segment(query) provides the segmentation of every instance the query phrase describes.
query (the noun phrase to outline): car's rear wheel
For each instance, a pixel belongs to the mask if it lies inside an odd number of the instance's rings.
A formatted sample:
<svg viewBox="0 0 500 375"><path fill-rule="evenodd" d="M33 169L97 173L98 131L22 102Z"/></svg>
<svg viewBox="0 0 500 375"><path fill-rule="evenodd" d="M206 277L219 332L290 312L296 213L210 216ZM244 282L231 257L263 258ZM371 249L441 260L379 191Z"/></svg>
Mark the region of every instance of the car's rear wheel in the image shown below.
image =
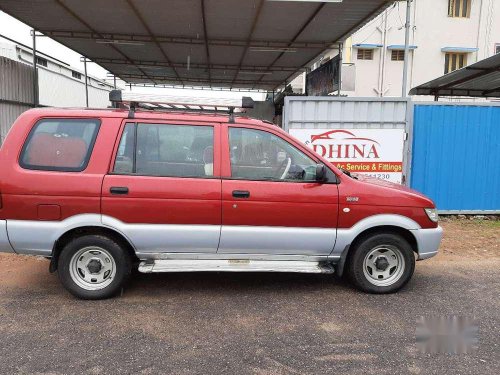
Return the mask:
<svg viewBox="0 0 500 375"><path fill-rule="evenodd" d="M122 248L119 244L110 238L98 235L87 235L73 239L65 246L59 258L58 269L58 275L64 287L75 296L82 299L103 299L111 297L115 295L119 292L130 275L131 271L131 260L126 250Z"/></svg>
<svg viewBox="0 0 500 375"><path fill-rule="evenodd" d="M363 239L357 243L349 260L347 269L349 277L356 287L363 291L371 293L389 293L396 292L408 283L412 276L415 268L415 258L413 249L410 245L403 237L396 234L388 233L378 233Z"/></svg>

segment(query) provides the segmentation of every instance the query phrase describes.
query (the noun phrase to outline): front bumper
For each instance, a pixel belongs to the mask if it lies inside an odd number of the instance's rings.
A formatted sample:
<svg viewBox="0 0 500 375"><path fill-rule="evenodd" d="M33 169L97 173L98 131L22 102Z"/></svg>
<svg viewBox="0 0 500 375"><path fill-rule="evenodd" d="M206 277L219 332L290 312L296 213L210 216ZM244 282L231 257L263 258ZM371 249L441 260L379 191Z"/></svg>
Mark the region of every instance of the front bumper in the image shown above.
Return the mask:
<svg viewBox="0 0 500 375"><path fill-rule="evenodd" d="M0 252L14 253L14 251L9 241L7 234L7 222L4 220L0 220Z"/></svg>
<svg viewBox="0 0 500 375"><path fill-rule="evenodd" d="M411 231L415 237L417 242L418 250L418 260L422 260L430 258L437 255L438 251L443 235L443 230L440 226L436 228L428 229L417 229Z"/></svg>

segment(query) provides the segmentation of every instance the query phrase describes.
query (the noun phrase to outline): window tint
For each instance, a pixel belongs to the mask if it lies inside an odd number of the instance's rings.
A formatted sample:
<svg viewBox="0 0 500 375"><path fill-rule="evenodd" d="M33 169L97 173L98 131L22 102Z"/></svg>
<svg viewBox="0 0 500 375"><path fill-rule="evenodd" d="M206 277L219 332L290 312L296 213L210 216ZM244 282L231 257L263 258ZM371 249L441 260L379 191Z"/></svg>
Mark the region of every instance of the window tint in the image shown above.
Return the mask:
<svg viewBox="0 0 500 375"><path fill-rule="evenodd" d="M87 166L97 135L100 122L97 120L81 119L45 119L38 122L31 132L23 148L20 161L22 167L28 169L60 171L83 171Z"/></svg>
<svg viewBox="0 0 500 375"><path fill-rule="evenodd" d="M134 173L140 175L174 177L213 177L214 145L213 127L209 126L168 125L160 124L138 124L136 128L131 124L127 124L120 143L114 168L114 172L124 174Z"/></svg>
<svg viewBox="0 0 500 375"><path fill-rule="evenodd" d="M253 180L276 180L299 181L316 181L316 169L317 163L289 143L278 137L268 132L257 130L241 128L230 128L229 132L230 144L231 169L233 178Z"/></svg>

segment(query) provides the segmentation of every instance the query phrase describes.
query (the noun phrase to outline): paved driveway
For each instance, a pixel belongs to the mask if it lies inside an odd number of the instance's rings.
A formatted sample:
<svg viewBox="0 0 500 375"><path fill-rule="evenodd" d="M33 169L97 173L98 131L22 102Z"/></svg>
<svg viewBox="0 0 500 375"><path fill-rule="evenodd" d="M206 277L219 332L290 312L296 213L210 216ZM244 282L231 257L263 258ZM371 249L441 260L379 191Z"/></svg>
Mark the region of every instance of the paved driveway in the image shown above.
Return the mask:
<svg viewBox="0 0 500 375"><path fill-rule="evenodd" d="M323 275L265 274L189 274L137 275L125 290L122 297L107 301L89 302L74 300L60 285L56 276L48 273L48 260L0 255L0 373L81 374L329 374L500 374L499 330L500 326L500 230L498 225L452 222L444 224L447 235L441 255L431 260L418 263L414 278L406 288L398 294L381 296L361 294L345 283ZM451 315L476 316L480 327L480 348L472 355L423 355L416 350L415 329L417 316Z"/></svg>

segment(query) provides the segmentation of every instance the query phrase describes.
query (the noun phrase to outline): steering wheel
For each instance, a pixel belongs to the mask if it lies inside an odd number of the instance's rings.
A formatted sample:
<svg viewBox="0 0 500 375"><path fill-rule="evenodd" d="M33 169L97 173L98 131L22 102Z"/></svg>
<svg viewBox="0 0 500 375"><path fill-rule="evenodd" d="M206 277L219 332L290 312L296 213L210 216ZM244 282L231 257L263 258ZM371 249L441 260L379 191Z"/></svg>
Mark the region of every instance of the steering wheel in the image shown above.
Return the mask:
<svg viewBox="0 0 500 375"><path fill-rule="evenodd" d="M286 177L288 174L290 170L292 162L292 159L289 157L285 160L287 164L285 169L283 173L280 178L282 180L286 179ZM282 167L284 164L283 162ZM281 165L280 168L281 170Z"/></svg>

